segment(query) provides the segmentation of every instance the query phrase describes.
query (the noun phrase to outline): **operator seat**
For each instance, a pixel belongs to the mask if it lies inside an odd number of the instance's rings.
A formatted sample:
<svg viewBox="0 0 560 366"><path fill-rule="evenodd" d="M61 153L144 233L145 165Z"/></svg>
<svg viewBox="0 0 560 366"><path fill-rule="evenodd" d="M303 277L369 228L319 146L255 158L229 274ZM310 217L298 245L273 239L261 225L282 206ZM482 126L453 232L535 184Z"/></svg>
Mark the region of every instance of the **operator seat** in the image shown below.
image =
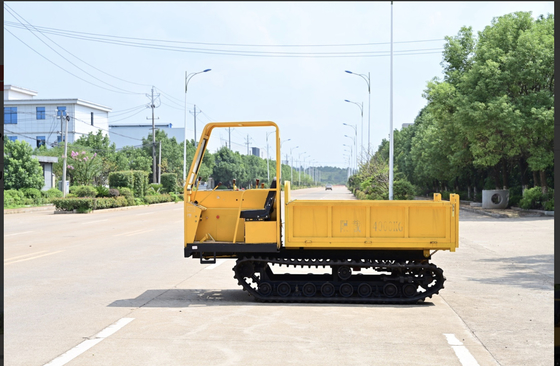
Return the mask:
<svg viewBox="0 0 560 366"><path fill-rule="evenodd" d="M244 210L240 212L240 217L248 221L261 221L265 220L269 222L276 195L276 191L269 191L266 199L265 204L263 209ZM276 188L276 178L271 182L270 189Z"/></svg>

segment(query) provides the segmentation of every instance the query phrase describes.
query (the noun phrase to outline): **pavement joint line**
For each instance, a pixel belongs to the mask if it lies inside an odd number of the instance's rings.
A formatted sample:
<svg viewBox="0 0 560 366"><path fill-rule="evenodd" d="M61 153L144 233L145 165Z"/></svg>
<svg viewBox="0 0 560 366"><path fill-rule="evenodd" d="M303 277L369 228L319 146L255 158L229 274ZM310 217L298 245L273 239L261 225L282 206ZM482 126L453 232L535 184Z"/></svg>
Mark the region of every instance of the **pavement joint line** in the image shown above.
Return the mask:
<svg viewBox="0 0 560 366"><path fill-rule="evenodd" d="M446 334L442 334L447 338L448 344L451 346L459 360L463 366L480 366L476 360L468 350L463 344L463 343L458 340L454 334Z"/></svg>
<svg viewBox="0 0 560 366"><path fill-rule="evenodd" d="M211 270L217 267L226 261L226 259L217 259L215 263L205 268L205 270Z"/></svg>
<svg viewBox="0 0 560 366"><path fill-rule="evenodd" d="M481 340L476 334L469 326L466 322L457 312L445 299L440 293L439 295L440 297L443 301L460 320L463 324L471 333L479 343L488 353L496 363L497 365L501 365L500 364L494 355ZM457 354L457 353L454 348L455 353Z"/></svg>
<svg viewBox="0 0 560 366"><path fill-rule="evenodd" d="M66 352L44 365L45 366L60 366L64 365L106 338L112 335L132 321L135 318L121 318L116 322L110 325L97 334L92 338L86 340L82 342L75 347Z"/></svg>
<svg viewBox="0 0 560 366"><path fill-rule="evenodd" d="M20 234L31 233L35 231L24 231L26 232L21 232L17 233L9 234L4 235L4 237L9 236L18 235Z"/></svg>
<svg viewBox="0 0 560 366"><path fill-rule="evenodd" d="M17 260L6 263L10 260L5 260L4 265L8 265L20 262L26 261L43 257L51 255L62 252L65 250L61 250L59 251L53 252L36 256L34 257Z"/></svg>
<svg viewBox="0 0 560 366"><path fill-rule="evenodd" d="M129 232L121 233L113 236L120 236L127 235L128 237L129 233L131 235L137 234L142 232L147 229L141 229L137 230Z"/></svg>
<svg viewBox="0 0 560 366"><path fill-rule="evenodd" d="M153 229L150 229L142 231L139 232L131 233L128 235L125 236L131 236L147 233L155 230Z"/></svg>

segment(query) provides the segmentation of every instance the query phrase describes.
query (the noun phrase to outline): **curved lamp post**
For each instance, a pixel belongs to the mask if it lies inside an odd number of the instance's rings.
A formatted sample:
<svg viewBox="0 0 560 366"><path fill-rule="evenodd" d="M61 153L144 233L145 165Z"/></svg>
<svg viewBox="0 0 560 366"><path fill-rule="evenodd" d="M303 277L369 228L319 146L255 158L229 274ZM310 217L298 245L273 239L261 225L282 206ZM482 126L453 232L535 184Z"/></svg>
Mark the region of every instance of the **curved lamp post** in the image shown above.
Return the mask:
<svg viewBox="0 0 560 366"><path fill-rule="evenodd" d="M363 102L359 103L348 100L345 100L345 102L348 102L356 105L360 108L361 114L361 139L360 143L361 143L359 151L360 153L360 161L362 161L363 147L363 133L364 135L363 126ZM355 151L358 152L358 149ZM356 134L357 136L357 131Z"/></svg>
<svg viewBox="0 0 560 366"><path fill-rule="evenodd" d="M370 154L370 124L371 104L371 97L370 78L370 74L368 71L367 77L363 74L358 74L351 71L345 70L345 72L351 74L356 75L361 77L366 81L368 89L368 151L367 149L368 157Z"/></svg>
<svg viewBox="0 0 560 366"><path fill-rule="evenodd" d="M207 72L212 70L210 69L205 69L205 70L189 74L185 73L185 112L184 135L184 153L183 176L183 182L187 181L186 180L186 155L187 133L187 94L188 84L192 77L198 74ZM196 124L194 127L194 135L195 147L196 145Z"/></svg>

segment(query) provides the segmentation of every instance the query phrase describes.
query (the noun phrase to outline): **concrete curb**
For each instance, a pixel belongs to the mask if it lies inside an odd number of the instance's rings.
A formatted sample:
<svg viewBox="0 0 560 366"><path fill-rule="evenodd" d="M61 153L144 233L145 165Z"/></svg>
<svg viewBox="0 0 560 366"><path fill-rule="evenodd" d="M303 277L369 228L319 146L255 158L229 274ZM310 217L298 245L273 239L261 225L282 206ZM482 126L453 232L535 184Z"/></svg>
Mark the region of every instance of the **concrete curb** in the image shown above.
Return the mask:
<svg viewBox="0 0 560 366"><path fill-rule="evenodd" d="M521 212L525 212L532 213L530 212L537 213L538 213L545 216L550 216L554 217L554 211L535 210L531 209L522 209L518 207L511 207L511 209L517 211Z"/></svg>
<svg viewBox="0 0 560 366"><path fill-rule="evenodd" d="M504 214L501 214L493 213L481 210L477 210L469 207L464 206L460 206L460 209L466 211L479 214L488 216L496 218L509 218L509 216Z"/></svg>
<svg viewBox="0 0 560 366"><path fill-rule="evenodd" d="M11 209L4 209L4 214L13 214L34 212L47 211L55 209L54 205L50 205L48 206L38 207L34 207ZM167 202L163 203L158 203L149 205L129 206L114 208L95 210L85 214L99 213L124 210L133 209L151 206L157 205L174 204L176 202ZM54 210L53 213L56 214L83 214L81 213L66 211L58 211ZM178 204L184 201L180 201L176 203Z"/></svg>
<svg viewBox="0 0 560 366"><path fill-rule="evenodd" d="M39 211L45 211L52 210L54 209L54 205L50 204L51 205L43 206L28 207L22 208L8 209L4 209L4 214L10 214L25 213Z"/></svg>

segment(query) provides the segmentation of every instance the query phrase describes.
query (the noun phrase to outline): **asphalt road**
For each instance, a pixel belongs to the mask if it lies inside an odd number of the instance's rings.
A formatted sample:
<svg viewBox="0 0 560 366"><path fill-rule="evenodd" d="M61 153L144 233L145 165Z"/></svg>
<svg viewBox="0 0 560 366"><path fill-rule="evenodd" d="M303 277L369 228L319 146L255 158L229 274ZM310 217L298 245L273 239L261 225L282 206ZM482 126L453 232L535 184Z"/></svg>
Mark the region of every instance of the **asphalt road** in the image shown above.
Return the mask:
<svg viewBox="0 0 560 366"><path fill-rule="evenodd" d="M260 304L244 293L233 278L233 260L220 260L214 265L200 265L197 260L182 258L182 205L178 203L90 214L56 215L51 211L4 215L4 360L6 365L64 365L427 365L550 365L553 358L553 218L497 219L465 212L460 212L460 246L456 253L438 252L432 261L444 269L447 280L441 293L422 304L411 306L378 305ZM322 188L292 191L292 199L353 199L344 187L335 186L332 192Z"/></svg>

